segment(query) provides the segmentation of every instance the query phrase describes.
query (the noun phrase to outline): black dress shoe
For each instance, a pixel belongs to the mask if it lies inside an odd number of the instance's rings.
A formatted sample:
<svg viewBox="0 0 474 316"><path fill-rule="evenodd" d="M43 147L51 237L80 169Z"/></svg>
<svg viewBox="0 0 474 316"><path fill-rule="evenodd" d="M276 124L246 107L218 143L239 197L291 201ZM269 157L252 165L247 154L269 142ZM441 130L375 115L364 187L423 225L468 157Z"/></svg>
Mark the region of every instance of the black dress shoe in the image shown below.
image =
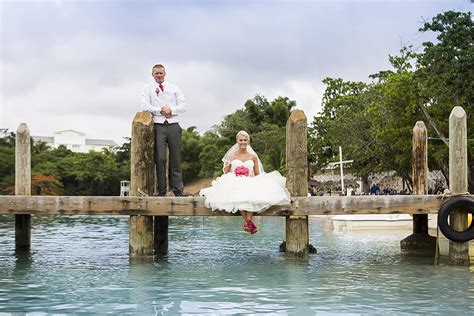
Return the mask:
<svg viewBox="0 0 474 316"><path fill-rule="evenodd" d="M166 191L158 191L154 193L153 196L166 196Z"/></svg>
<svg viewBox="0 0 474 316"><path fill-rule="evenodd" d="M173 191L173 192L176 197L185 197L190 196L190 194L181 190L177 190Z"/></svg>

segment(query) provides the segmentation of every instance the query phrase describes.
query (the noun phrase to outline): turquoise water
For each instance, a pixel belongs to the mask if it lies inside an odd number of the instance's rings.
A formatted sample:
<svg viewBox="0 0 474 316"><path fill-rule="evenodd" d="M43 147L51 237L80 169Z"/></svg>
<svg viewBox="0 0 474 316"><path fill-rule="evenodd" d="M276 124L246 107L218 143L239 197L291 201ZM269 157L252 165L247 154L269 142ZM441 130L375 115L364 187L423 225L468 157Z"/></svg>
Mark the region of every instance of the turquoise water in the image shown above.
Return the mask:
<svg viewBox="0 0 474 316"><path fill-rule="evenodd" d="M16 255L14 251L14 216L0 216L0 315L19 314L41 315L50 314L75 314L196 315L265 314L269 315L384 314L470 314L474 309L474 269L444 265L433 266L432 259L405 259L400 256L399 241L408 235L410 231L384 232L333 232L325 219L310 219L311 242L319 252L306 260L290 259L278 252L278 246L284 238L284 218L258 217L256 223L260 230L258 234L249 237L242 232L242 223L238 217L202 217L170 218L169 245L170 249L168 257L154 260L130 260L128 256L128 217L84 216L32 217L32 249L30 253Z"/></svg>

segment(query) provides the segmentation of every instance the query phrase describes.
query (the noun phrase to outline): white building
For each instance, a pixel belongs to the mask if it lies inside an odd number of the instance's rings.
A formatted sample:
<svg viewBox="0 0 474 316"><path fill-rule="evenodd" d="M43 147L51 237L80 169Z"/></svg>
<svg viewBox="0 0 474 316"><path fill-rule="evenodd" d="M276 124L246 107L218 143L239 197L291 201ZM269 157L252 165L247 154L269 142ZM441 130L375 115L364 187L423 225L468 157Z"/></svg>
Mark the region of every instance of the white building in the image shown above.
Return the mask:
<svg viewBox="0 0 474 316"><path fill-rule="evenodd" d="M53 148L57 148L61 145L63 145L68 149L74 152L79 152L86 153L90 151L102 151L102 149L107 149L111 150L119 145L112 140L91 139L87 139L85 134L77 131L71 130L63 130L63 131L54 132L54 136L50 137L40 136L32 136L34 142L45 142L49 147Z"/></svg>

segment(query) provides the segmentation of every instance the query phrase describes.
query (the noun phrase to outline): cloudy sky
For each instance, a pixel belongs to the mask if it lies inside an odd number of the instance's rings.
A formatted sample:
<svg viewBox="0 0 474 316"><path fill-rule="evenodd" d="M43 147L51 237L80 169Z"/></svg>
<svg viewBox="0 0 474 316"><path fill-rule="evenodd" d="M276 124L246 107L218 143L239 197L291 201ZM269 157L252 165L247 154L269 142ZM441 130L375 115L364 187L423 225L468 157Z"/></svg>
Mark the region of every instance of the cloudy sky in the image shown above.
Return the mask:
<svg viewBox="0 0 474 316"><path fill-rule="evenodd" d="M188 103L188 109L182 118L182 127L196 126L200 133L208 130L257 94L272 100L280 95L296 101L299 109L303 109L310 121L319 110L324 87L321 81L326 77L340 77L346 80L368 80L368 75L389 68L388 55L396 55L404 45L412 44L419 51L421 42L432 39L433 35L417 32L423 22L446 10L473 11L473 2L469 0L323 1L217 0L213 1L93 0L0 0L0 127L15 131L22 122L27 123L32 135L52 136L55 131L72 129L86 133L88 138L111 139L121 144L124 136L129 138L133 117L140 109L139 100L144 84L151 81L151 66L159 62L167 66L167 80L181 86Z"/></svg>

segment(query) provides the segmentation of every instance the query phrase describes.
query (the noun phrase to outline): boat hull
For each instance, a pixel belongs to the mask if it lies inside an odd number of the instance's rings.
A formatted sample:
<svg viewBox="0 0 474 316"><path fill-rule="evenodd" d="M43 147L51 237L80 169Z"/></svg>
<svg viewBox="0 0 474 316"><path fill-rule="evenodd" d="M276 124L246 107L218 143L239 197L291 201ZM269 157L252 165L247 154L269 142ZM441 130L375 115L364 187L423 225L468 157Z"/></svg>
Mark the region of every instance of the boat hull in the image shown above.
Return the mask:
<svg viewBox="0 0 474 316"><path fill-rule="evenodd" d="M367 215L336 215L331 218L334 230L342 231L365 230L376 230L397 229L395 230L406 229L408 230L413 228L412 216L405 214L369 214Z"/></svg>

